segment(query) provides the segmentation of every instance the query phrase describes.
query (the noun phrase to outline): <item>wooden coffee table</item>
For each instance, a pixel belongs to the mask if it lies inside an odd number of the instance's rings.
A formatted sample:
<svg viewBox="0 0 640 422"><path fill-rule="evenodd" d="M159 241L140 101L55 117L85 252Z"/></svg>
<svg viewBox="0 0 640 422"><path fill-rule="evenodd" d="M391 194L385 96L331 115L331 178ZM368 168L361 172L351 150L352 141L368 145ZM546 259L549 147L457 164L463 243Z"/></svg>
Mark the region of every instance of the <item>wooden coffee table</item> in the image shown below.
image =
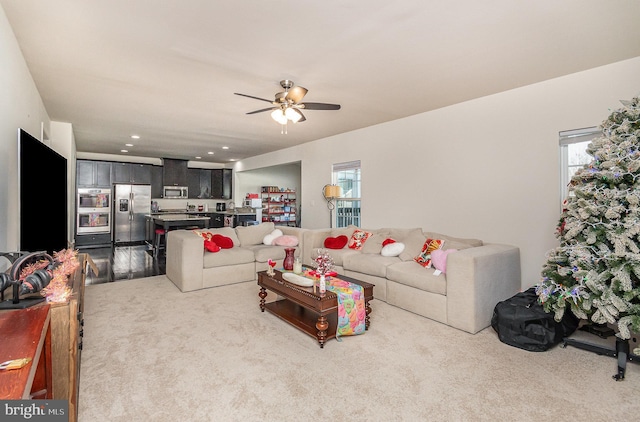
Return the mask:
<svg viewBox="0 0 640 422"><path fill-rule="evenodd" d="M262 312L266 310L316 339L322 349L326 341L336 337L338 303L336 294L328 291L322 295L318 292L314 293L313 287L302 287L284 280L280 271L276 270L274 276L267 275L266 271L258 272L258 279L260 303L260 308ZM370 316L371 310L369 303L373 298L373 284L357 280L340 274L338 278L363 286L364 291L366 316L365 327L368 331L370 324ZM267 289L283 298L266 304Z"/></svg>

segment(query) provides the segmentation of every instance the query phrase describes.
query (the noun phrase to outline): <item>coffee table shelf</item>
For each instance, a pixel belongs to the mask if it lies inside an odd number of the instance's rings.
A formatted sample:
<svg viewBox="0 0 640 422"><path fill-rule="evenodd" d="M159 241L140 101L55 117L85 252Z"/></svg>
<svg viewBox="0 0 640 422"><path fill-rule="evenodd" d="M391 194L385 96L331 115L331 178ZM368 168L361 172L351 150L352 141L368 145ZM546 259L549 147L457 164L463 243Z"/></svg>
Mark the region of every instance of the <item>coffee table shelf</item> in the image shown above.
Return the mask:
<svg viewBox="0 0 640 422"><path fill-rule="evenodd" d="M258 284L260 288L259 294L261 311L267 311L307 334L317 339L321 349L326 341L336 337L338 303L336 294L328 291L324 294L315 293L312 287L306 287L298 286L283 279L281 272L276 270L275 275L270 276L264 271L258 273ZM360 285L364 288L365 302L367 313L367 328L368 330L370 312L369 301L373 299L373 284L368 283L343 276L339 277ZM273 302L266 303L267 289L282 298Z"/></svg>
<svg viewBox="0 0 640 422"><path fill-rule="evenodd" d="M297 328L311 336L317 339L317 331L316 325L318 318L318 314L292 302L287 300L277 300L277 301L265 304L265 309ZM336 337L337 318L337 312L326 315L329 326L326 332L325 341Z"/></svg>

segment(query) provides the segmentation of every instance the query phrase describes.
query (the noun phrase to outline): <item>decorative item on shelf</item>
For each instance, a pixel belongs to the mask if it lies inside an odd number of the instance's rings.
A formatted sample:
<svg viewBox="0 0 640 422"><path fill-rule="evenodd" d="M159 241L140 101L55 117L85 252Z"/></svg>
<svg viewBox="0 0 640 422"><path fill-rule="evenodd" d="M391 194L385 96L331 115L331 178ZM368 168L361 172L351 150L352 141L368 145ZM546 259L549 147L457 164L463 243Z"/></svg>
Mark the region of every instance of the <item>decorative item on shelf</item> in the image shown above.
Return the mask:
<svg viewBox="0 0 640 422"><path fill-rule="evenodd" d="M7 273L0 274L0 309L23 309L46 300L48 302L66 302L71 294L71 289L68 284L69 278L79 265L77 257L78 251L71 249L65 249L54 253L53 258L45 252L27 253L17 259ZM8 286L13 286L13 299L4 300L4 291ZM42 296L19 298L22 296L39 292Z"/></svg>
<svg viewBox="0 0 640 422"><path fill-rule="evenodd" d="M286 254L286 255L283 262L283 267L285 270L292 271L294 268L294 255L295 249L293 248L285 248L284 250Z"/></svg>
<svg viewBox="0 0 640 422"><path fill-rule="evenodd" d="M316 275L319 276L319 290L320 294L324 294L326 291L326 277L327 273L331 272L334 266L334 263L333 259L326 249L320 248L315 251L315 256L314 260L316 264Z"/></svg>
<svg viewBox="0 0 640 422"><path fill-rule="evenodd" d="M276 262L270 259L268 261L268 266L266 272L268 276L273 277L275 274L274 268L276 264Z"/></svg>
<svg viewBox="0 0 640 422"><path fill-rule="evenodd" d="M332 200L334 200L342 195L341 188L340 186L332 184L328 184L323 187L323 196L327 202L327 206L330 211L330 227L333 228L333 210L335 209L335 205Z"/></svg>

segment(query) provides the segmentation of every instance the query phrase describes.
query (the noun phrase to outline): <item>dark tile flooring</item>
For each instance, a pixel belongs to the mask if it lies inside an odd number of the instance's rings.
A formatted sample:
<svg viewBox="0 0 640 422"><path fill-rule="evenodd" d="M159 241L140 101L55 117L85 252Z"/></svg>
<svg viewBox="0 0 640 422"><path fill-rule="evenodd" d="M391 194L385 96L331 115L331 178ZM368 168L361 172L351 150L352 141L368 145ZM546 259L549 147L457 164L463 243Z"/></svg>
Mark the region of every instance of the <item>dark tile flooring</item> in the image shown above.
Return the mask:
<svg viewBox="0 0 640 422"><path fill-rule="evenodd" d="M96 265L99 271L97 276L90 271L87 275L86 280L86 285L119 281L165 274L166 272L166 259L162 250L156 260L152 256L150 246L146 245L116 246L93 248L78 248L79 252L84 253L88 253Z"/></svg>

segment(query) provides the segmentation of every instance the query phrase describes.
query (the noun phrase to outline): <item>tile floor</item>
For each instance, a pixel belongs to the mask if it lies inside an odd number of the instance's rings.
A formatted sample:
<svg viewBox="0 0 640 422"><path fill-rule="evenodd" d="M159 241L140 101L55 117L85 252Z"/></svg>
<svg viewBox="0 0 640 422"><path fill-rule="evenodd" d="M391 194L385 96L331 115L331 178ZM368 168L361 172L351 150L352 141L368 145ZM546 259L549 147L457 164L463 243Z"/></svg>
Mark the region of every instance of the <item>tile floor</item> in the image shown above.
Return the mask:
<svg viewBox="0 0 640 422"><path fill-rule="evenodd" d="M86 284L96 284L166 274L166 259L164 253L160 253L157 259L152 258L150 246L145 245L115 246L96 248L79 248L79 252L88 253L95 263L100 273L96 276L91 272L87 273Z"/></svg>

